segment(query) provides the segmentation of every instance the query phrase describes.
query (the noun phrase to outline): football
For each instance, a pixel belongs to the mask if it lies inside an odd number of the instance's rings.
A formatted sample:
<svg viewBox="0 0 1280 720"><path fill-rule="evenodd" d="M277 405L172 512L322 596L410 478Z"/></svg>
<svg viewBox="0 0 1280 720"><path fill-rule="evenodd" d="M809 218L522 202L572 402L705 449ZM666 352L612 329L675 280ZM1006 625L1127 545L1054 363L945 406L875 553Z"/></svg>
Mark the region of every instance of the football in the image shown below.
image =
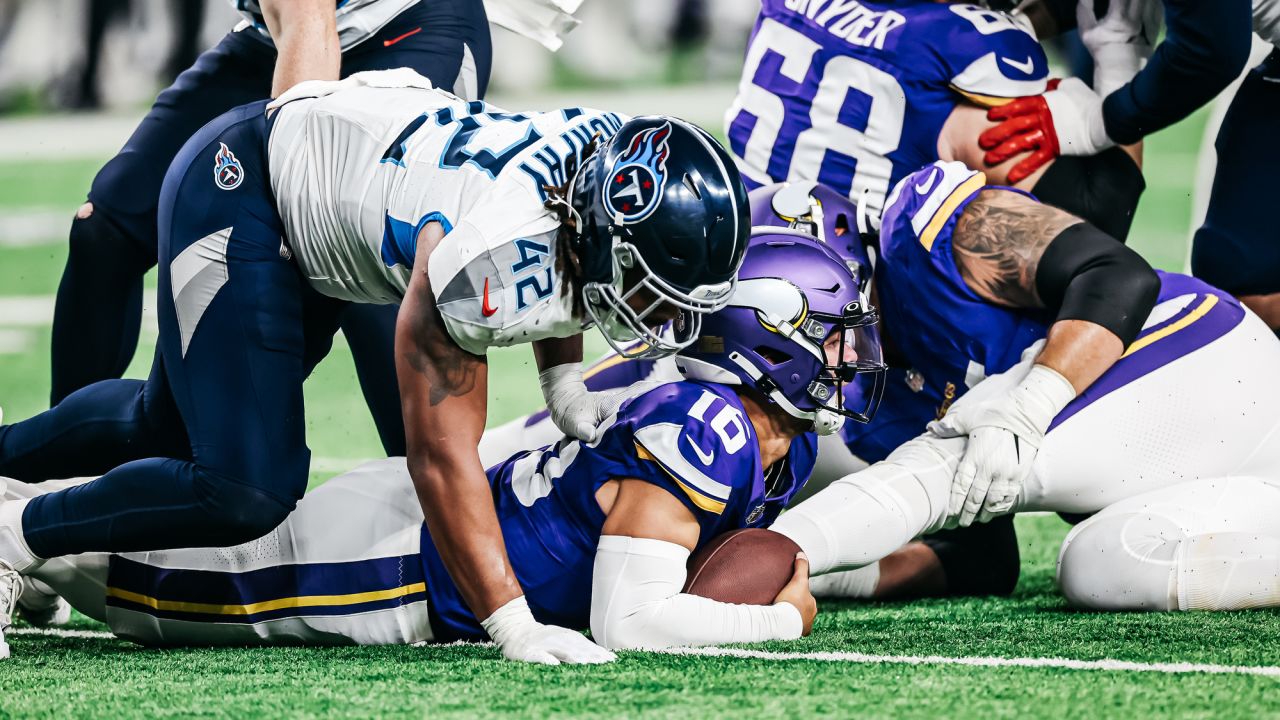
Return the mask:
<svg viewBox="0 0 1280 720"><path fill-rule="evenodd" d="M790 579L793 573L795 557L801 550L790 538L767 529L739 529L719 535L689 559L685 592L723 602L758 605L771 605L777 595Z"/></svg>

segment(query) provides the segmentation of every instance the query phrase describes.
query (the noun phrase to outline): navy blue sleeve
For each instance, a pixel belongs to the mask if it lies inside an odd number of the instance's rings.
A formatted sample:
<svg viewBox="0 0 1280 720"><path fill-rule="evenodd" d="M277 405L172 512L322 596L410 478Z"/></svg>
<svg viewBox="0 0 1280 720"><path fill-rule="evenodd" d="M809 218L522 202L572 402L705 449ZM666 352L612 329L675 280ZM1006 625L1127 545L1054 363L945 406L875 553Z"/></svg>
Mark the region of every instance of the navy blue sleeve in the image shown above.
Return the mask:
<svg viewBox="0 0 1280 720"><path fill-rule="evenodd" d="M1147 66L1129 83L1107 97L1104 102L1103 113L1108 135L1119 144L1129 144L1179 121L1210 101L1239 75L1248 59L1252 40L1252 4L1247 0L1165 0L1166 37L1156 49Z"/></svg>

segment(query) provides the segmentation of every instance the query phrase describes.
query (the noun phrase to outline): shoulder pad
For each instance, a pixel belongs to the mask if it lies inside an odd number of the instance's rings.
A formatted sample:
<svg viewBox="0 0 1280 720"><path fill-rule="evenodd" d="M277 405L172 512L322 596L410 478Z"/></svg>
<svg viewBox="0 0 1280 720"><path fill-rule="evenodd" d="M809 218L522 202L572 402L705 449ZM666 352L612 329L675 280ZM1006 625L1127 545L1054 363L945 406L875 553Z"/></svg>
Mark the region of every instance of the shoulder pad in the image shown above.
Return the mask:
<svg viewBox="0 0 1280 720"><path fill-rule="evenodd" d="M1047 56L1035 37L1006 14L973 5L951 4L946 6L960 21L949 35L950 40L944 50L952 88L971 101L984 106L1000 105L1013 98L1044 93L1049 74Z"/></svg>
<svg viewBox="0 0 1280 720"><path fill-rule="evenodd" d="M751 425L740 408L710 387L696 383L680 382L662 386L632 401L625 413L635 420L633 434L639 459L657 464L661 471L695 507L718 515L723 512L735 487L752 482L758 450Z"/></svg>
<svg viewBox="0 0 1280 720"><path fill-rule="evenodd" d="M556 230L513 238L505 242L491 243L468 222L447 234L430 258L428 270L439 310L451 335L463 349L474 354L483 354L488 347L511 344L519 339L510 335L515 328L521 327L545 305L564 300L555 266ZM534 323L551 320L550 316L531 318Z"/></svg>
<svg viewBox="0 0 1280 720"><path fill-rule="evenodd" d="M930 253L939 233L950 217L960 205L986 186L986 177L984 173L972 170L960 162L937 161L903 178L893 190L887 203L880 232L885 255L891 254L892 245L899 245L909 239L915 239Z"/></svg>

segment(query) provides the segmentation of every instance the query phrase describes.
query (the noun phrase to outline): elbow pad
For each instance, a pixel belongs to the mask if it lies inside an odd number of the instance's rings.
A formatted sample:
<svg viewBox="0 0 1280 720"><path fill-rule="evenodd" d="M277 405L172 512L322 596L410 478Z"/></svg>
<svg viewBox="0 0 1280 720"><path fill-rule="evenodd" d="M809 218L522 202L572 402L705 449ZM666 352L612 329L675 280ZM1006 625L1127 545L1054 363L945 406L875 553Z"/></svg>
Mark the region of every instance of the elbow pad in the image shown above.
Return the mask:
<svg viewBox="0 0 1280 720"><path fill-rule="evenodd" d="M1032 189L1032 193L1040 200L1086 220L1105 233L1123 242L1127 239L1136 207L1145 188L1145 181L1141 171L1131 157L1121 148L1113 147L1096 155L1088 156L1063 156L1056 159Z"/></svg>
<svg viewBox="0 0 1280 720"><path fill-rule="evenodd" d="M1160 284L1155 272L1143 258L1130 248L1086 222L1068 227L1051 240L1039 262L1036 274L1036 290L1047 308L1056 311L1056 320L1083 320L1102 326L1116 335L1127 346L1135 340L1156 302Z"/></svg>

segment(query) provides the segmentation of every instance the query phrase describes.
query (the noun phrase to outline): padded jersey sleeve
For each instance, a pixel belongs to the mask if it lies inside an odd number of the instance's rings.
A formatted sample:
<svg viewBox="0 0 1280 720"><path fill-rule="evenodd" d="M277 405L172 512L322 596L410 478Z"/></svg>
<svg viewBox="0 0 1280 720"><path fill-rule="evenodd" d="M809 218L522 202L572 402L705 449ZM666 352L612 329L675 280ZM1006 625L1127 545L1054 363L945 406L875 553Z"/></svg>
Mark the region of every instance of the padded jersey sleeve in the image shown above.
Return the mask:
<svg viewBox="0 0 1280 720"><path fill-rule="evenodd" d="M945 8L950 17L942 14L929 33L943 33L944 39L935 46L949 75L951 87L971 102L988 107L1002 104L1016 97L1039 94L1045 91L1049 73L1047 56L1035 37L1016 23L1005 13L967 4L945 4Z"/></svg>
<svg viewBox="0 0 1280 720"><path fill-rule="evenodd" d="M903 178L890 194L882 220L880 232L882 254L892 262L918 252L917 247L933 257L940 239L949 241L949 228L956 213L986 185L985 174L970 169L962 163L937 161Z"/></svg>
<svg viewBox="0 0 1280 720"><path fill-rule="evenodd" d="M555 260L556 251L555 230L513 238L506 242L488 243L483 232L470 222L464 222L449 232L429 258L428 271L439 311L451 336L465 351L481 356L491 347L518 344L548 337L566 337L581 332L582 322L573 316L571 299L562 290Z"/></svg>
<svg viewBox="0 0 1280 720"><path fill-rule="evenodd" d="M631 477L653 483L667 490L692 512L702 527L704 537L742 509L741 498L750 494L751 485L759 474L758 445L750 424L738 405L710 387L689 381L661 386L631 401L618 420L630 423L634 454L627 467L618 469Z"/></svg>

